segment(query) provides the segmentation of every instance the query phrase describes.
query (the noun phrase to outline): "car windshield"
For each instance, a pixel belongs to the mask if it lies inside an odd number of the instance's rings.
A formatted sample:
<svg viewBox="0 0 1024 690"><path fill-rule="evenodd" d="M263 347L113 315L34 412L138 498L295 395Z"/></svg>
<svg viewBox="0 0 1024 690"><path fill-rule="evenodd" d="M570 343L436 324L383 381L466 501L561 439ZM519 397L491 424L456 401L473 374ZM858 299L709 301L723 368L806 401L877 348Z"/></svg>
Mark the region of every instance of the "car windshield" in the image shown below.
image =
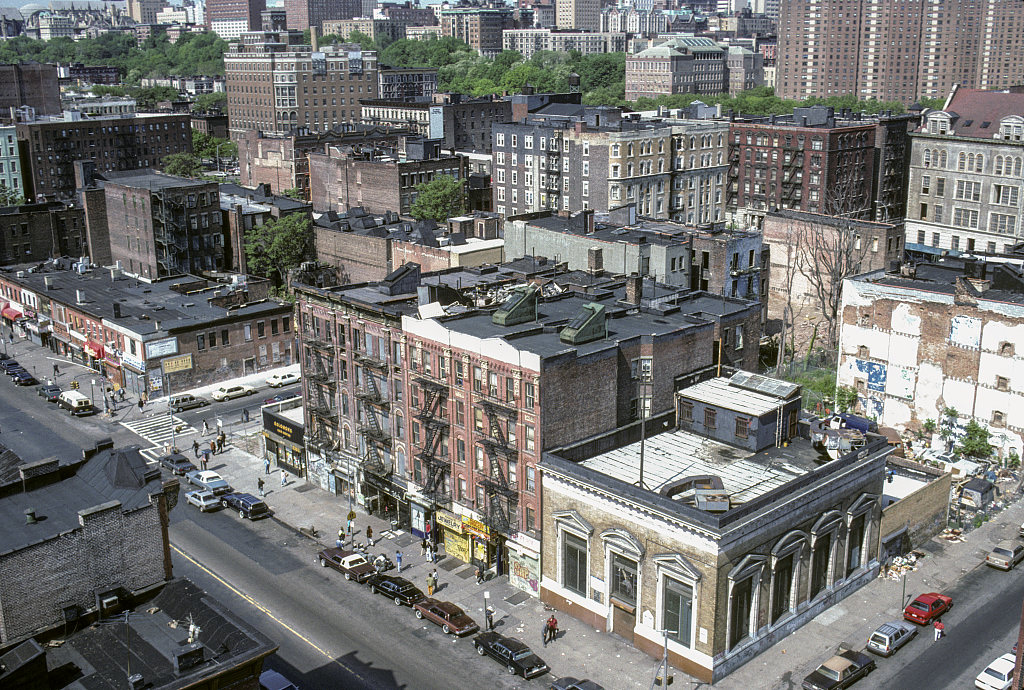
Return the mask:
<svg viewBox="0 0 1024 690"><path fill-rule="evenodd" d="M523 660L532 655L532 651L528 649L517 653L513 655L513 659L519 661Z"/></svg>
<svg viewBox="0 0 1024 690"><path fill-rule="evenodd" d="M990 667L985 669L984 674L985 675L991 676L997 679L1001 682L1004 682L1009 679L1007 674L1005 675Z"/></svg>
<svg viewBox="0 0 1024 690"><path fill-rule="evenodd" d="M885 645L888 643L888 639L882 634L874 633L871 638L871 641L879 645Z"/></svg>
<svg viewBox="0 0 1024 690"><path fill-rule="evenodd" d="M822 675L831 680L839 681L839 675L838 671L828 668L824 666L820 666L817 670L818 673Z"/></svg>
<svg viewBox="0 0 1024 690"><path fill-rule="evenodd" d="M992 554L996 555L1008 557L1012 556L1012 552L1010 550L1002 548L994 548Z"/></svg>
<svg viewBox="0 0 1024 690"><path fill-rule="evenodd" d="M922 611L928 611L928 605L922 601L915 601L910 604L909 608L916 609Z"/></svg>

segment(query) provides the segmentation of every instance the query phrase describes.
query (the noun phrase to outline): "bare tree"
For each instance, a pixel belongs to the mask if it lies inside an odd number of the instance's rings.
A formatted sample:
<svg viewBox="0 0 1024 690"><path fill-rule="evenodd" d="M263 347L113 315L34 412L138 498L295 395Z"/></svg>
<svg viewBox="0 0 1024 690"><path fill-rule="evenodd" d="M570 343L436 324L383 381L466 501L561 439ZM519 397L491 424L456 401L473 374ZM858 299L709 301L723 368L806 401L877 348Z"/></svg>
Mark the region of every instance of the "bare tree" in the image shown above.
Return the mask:
<svg viewBox="0 0 1024 690"><path fill-rule="evenodd" d="M821 194L819 218L798 224L796 241L798 270L807 281L808 290L825 324L825 343L828 350L838 347L838 323L841 305L842 280L866 271L872 238L863 236L863 219L870 218L869 197L863 193L864 181L849 177L829 186Z"/></svg>

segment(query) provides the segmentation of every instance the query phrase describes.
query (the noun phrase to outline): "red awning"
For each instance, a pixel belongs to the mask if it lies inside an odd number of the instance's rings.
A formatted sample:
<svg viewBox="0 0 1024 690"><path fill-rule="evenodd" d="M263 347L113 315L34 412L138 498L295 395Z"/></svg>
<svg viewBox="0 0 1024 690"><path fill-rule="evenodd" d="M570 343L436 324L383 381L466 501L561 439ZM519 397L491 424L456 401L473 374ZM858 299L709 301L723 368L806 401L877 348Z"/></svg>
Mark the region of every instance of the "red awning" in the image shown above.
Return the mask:
<svg viewBox="0 0 1024 690"><path fill-rule="evenodd" d="M91 341L87 341L83 344L83 348L93 357L97 359L102 359L104 356L104 349L103 345L95 343Z"/></svg>
<svg viewBox="0 0 1024 690"><path fill-rule="evenodd" d="M22 313L13 308L9 306L5 306L0 313L5 318L12 320L16 320L22 318Z"/></svg>

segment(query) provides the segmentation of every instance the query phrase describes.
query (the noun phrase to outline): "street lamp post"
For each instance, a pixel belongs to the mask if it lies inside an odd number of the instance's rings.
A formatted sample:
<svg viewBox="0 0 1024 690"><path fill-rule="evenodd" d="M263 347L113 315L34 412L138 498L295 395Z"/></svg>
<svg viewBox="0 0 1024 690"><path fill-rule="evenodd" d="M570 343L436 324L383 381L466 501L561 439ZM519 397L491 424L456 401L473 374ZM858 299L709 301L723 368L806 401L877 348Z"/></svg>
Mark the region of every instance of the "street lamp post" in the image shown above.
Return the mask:
<svg viewBox="0 0 1024 690"><path fill-rule="evenodd" d="M217 172L220 172L221 170L219 151L220 149L226 142L222 142L216 145Z"/></svg>

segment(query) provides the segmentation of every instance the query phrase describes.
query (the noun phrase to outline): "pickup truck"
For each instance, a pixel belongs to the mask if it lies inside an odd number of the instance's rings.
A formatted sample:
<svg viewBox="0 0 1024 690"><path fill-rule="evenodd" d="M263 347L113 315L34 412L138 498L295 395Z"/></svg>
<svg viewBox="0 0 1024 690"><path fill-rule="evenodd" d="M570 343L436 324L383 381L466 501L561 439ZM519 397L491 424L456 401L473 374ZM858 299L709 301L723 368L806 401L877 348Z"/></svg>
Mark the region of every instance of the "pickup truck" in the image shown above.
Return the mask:
<svg viewBox="0 0 1024 690"><path fill-rule="evenodd" d="M840 647L837 654L822 664L803 680L802 686L803 690L836 690L849 687L858 680L867 675L877 667L874 659L864 653Z"/></svg>

